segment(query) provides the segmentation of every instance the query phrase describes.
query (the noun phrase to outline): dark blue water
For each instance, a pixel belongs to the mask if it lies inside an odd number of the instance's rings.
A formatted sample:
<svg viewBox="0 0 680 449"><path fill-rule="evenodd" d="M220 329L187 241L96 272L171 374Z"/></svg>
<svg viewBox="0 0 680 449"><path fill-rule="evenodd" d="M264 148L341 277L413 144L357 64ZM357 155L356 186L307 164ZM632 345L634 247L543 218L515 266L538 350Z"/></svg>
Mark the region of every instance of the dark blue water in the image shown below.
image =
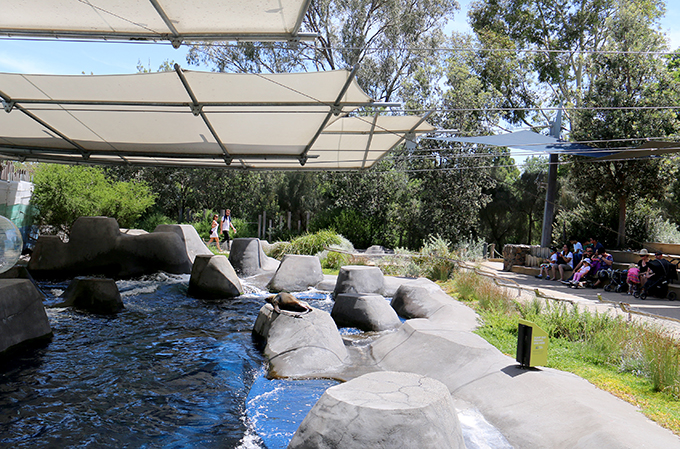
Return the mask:
<svg viewBox="0 0 680 449"><path fill-rule="evenodd" d="M47 296L46 307L54 337L48 346L30 351L0 366L0 447L25 448L85 447L136 448L284 448L308 411L324 391L336 382L325 380L294 381L265 379L264 358L251 341L251 330L266 293L252 293L230 301L203 301L186 296L188 276L158 276L118 283L126 308L114 318L81 313L72 309L51 307L67 284L40 284ZM327 309L330 300L309 301L315 306ZM316 294L307 299L326 297Z"/></svg>

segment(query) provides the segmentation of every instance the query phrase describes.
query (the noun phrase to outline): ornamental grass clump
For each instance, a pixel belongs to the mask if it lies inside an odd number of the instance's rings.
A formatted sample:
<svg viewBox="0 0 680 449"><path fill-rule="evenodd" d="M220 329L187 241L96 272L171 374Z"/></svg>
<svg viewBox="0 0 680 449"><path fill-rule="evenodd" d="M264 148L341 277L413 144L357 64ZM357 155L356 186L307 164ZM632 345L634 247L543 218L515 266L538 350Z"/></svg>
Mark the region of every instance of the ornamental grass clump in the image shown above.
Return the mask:
<svg viewBox="0 0 680 449"><path fill-rule="evenodd" d="M680 346L677 340L667 333L658 329L645 329L642 335L643 354L646 365L648 377L652 382L654 390L668 393L677 398L680 398Z"/></svg>

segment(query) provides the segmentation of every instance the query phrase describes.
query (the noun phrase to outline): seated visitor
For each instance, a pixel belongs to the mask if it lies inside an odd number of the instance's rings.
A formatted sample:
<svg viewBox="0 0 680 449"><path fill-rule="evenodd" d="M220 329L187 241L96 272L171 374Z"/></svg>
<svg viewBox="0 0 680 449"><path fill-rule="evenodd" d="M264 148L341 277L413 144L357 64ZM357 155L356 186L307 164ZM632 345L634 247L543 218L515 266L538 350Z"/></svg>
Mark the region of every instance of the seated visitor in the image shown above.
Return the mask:
<svg viewBox="0 0 680 449"><path fill-rule="evenodd" d="M573 248L572 252L573 254L573 258L572 262L573 266L576 266L581 260L583 256L584 249L582 245L575 237L571 237L570 242Z"/></svg>
<svg viewBox="0 0 680 449"><path fill-rule="evenodd" d="M613 263L613 256L606 252L604 248L600 248L602 249L597 250L595 257L593 260L593 270L590 275L596 278L596 282L593 284L593 288L597 288L602 286L608 282L609 278L609 272L605 271L612 267ZM598 266L596 271L594 269L595 262Z"/></svg>
<svg viewBox="0 0 680 449"><path fill-rule="evenodd" d="M640 270L637 264L631 264L628 269L627 272L628 296L634 294L639 290L640 284Z"/></svg>
<svg viewBox="0 0 680 449"><path fill-rule="evenodd" d="M651 276L651 272L649 270L649 252L643 248L638 254L641 258L637 264L639 268L639 278L641 288L645 284L649 276Z"/></svg>
<svg viewBox="0 0 680 449"><path fill-rule="evenodd" d="M565 281L564 271L573 271L573 253L569 250L569 246L567 244L563 244L562 250L557 256L557 267L559 271L560 277L560 281ZM553 277L556 281L556 275L553 271Z"/></svg>
<svg viewBox="0 0 680 449"><path fill-rule="evenodd" d="M603 244L598 241L597 238L593 237L590 238L590 243L592 246L595 252L597 252L598 249L602 249L603 251L605 249Z"/></svg>
<svg viewBox="0 0 680 449"><path fill-rule="evenodd" d="M592 247L586 247L582 256L582 260L575 264L573 269L573 273L576 273L582 267L583 263L583 259L587 258L590 259L594 256L594 252ZM563 283L568 284L571 282L564 282L563 280Z"/></svg>
<svg viewBox="0 0 680 449"><path fill-rule="evenodd" d="M544 275L546 280L550 280L549 270L552 269L553 271L553 276L555 275L554 272L555 268L557 265L557 247L550 247L550 257L543 262L540 266L540 270L539 274L534 277L541 279Z"/></svg>
<svg viewBox="0 0 680 449"><path fill-rule="evenodd" d="M581 279L589 273L591 268L590 265L591 260L588 258L584 258L578 271L575 271L572 281L570 283L572 288L578 288L583 286Z"/></svg>

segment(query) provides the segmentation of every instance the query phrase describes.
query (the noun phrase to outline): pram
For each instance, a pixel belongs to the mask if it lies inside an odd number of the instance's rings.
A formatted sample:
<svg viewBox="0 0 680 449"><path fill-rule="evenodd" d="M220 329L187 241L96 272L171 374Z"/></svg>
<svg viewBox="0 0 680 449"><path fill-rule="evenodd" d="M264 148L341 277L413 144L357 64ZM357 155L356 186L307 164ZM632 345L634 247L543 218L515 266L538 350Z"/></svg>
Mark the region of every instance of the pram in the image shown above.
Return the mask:
<svg viewBox="0 0 680 449"><path fill-rule="evenodd" d="M636 292L635 296L643 300L650 296L655 296L661 298L667 298L672 301L676 300L677 296L676 292L668 292L668 285L671 281L677 279L677 267L666 260L662 259L649 262L649 267L653 274L645 283L639 292Z"/></svg>
<svg viewBox="0 0 680 449"><path fill-rule="evenodd" d="M628 291L629 286L627 282L627 278L628 270L623 270L619 269L615 270L609 269L611 271L610 276L611 281L604 287L604 291L609 292L614 291L618 293L624 293Z"/></svg>

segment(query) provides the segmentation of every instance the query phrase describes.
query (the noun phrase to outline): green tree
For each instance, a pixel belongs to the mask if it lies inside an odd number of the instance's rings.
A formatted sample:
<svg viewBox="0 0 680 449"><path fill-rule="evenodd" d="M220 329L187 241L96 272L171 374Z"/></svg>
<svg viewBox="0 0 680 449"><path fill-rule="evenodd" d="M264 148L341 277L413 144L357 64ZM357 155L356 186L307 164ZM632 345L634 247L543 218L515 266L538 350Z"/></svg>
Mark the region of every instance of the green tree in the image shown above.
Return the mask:
<svg viewBox="0 0 680 449"><path fill-rule="evenodd" d="M103 170L97 167L72 166L48 164L39 164L35 172L34 179L34 191L31 201L38 209L41 223L53 226L60 230L67 231L76 219L81 216L109 216L117 219L121 227L131 227L149 207L154 204L155 197L144 182L111 182L104 175Z"/></svg>
<svg viewBox="0 0 680 449"><path fill-rule="evenodd" d="M663 107L679 103L680 92L663 58L641 52L659 51L667 48L664 36L654 29L661 11L656 2L643 2L621 1L618 14L606 21L611 34L604 48L611 52L592 55L592 69L593 77L590 88L583 100L583 105L593 107L580 110L574 118L573 137L578 140L604 141L602 148L636 147L650 137L664 137L679 132L680 124L676 113ZM626 211L631 200L642 201L663 196L673 178L674 168L668 161L659 159L644 159L628 160L623 153L622 160L588 163L576 157L570 173L573 183L582 194L587 194L592 198L602 195L611 195L618 203L617 246L622 247L626 244Z"/></svg>

